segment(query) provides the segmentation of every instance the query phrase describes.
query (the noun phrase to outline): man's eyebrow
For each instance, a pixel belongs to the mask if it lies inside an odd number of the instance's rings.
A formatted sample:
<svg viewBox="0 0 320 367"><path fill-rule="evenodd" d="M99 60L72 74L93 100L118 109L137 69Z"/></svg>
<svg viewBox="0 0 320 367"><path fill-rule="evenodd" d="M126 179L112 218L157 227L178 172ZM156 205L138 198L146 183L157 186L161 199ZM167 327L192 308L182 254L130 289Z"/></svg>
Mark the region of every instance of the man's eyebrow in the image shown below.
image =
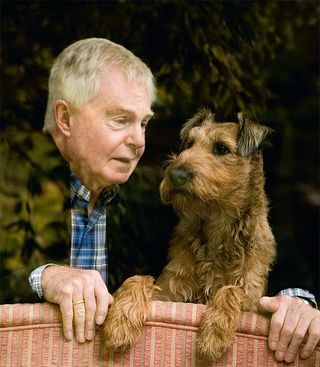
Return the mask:
<svg viewBox="0 0 320 367"><path fill-rule="evenodd" d="M115 109L111 109L106 112L110 115L114 115L123 114L131 116L134 116L135 114L135 112L134 111L121 108L113 108ZM149 118L150 119L154 116L154 112L151 110L145 117Z"/></svg>
<svg viewBox="0 0 320 367"><path fill-rule="evenodd" d="M120 108L112 108L114 109L109 109L107 110L107 114L112 115L124 114L128 115L129 114L133 114L133 112L132 111Z"/></svg>

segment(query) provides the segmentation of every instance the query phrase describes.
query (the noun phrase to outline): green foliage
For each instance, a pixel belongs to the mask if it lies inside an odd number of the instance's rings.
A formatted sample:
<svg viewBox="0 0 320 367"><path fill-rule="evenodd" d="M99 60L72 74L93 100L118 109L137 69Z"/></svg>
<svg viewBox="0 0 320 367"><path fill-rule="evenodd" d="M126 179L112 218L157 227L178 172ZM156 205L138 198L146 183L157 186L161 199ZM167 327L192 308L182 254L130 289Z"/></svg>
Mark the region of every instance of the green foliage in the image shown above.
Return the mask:
<svg viewBox="0 0 320 367"><path fill-rule="evenodd" d="M217 114L217 118L234 118L234 114L241 110L258 119L270 121L272 126L284 132L281 156L273 172L279 180L290 177L296 169L294 150L294 120L302 132L300 122L292 116L294 108L283 97L288 90L293 93L294 84L282 92L280 86L287 86L302 65L308 84L303 96L297 93L296 99L307 101L307 106L300 105L299 112L309 110L309 117L303 123L312 125L304 144L313 144L317 120L315 110L316 90L313 42L308 37L318 30L318 5L316 1L261 2L241 1L155 1L151 2L129 1L105 1L61 2L47 1L15 2L3 1L1 5L2 75L0 167L2 171L0 189L0 277L7 280L1 294L0 302L31 300L25 278L32 269L39 264L51 261L60 263L68 252L69 235L68 222L68 193L66 174L63 162L50 138L41 133L46 101L47 78L52 61L63 48L78 39L90 37L105 37L124 45L142 58L151 68L156 76L159 92L155 109L156 117L148 133L149 145L140 166L127 184L122 187L119 198L110 208L110 247L111 285L114 289L126 276L140 272L156 274L163 265L172 216L160 203L158 188L161 177L160 167L167 154L176 149L179 129L182 123L202 106L209 107ZM317 163L314 159L307 174L314 181L314 168ZM291 70L289 66L295 63L296 67ZM277 191L285 188L279 184Z"/></svg>

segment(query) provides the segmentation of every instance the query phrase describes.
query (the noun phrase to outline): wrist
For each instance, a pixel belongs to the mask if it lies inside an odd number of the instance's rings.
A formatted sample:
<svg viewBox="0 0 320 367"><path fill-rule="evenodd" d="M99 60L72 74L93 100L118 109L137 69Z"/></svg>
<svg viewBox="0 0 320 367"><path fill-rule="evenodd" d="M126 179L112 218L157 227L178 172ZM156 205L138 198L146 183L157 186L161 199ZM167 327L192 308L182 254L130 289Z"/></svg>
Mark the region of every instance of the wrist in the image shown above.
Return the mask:
<svg viewBox="0 0 320 367"><path fill-rule="evenodd" d="M28 280L33 292L37 294L40 299L44 298L43 297L42 282L42 277L43 273L47 267L54 265L56 264L44 264L46 265L42 265L35 269L34 269L30 275Z"/></svg>
<svg viewBox="0 0 320 367"><path fill-rule="evenodd" d="M49 279L52 279L52 274L51 270L54 268L60 267L58 265L54 264L47 264L47 265L43 270L41 276L41 286L43 290L44 290Z"/></svg>
<svg viewBox="0 0 320 367"><path fill-rule="evenodd" d="M300 288L287 288L282 290L277 294L280 295L285 295L301 299L303 299L309 303L312 307L317 309L318 307L317 302L314 295L310 292L307 290Z"/></svg>

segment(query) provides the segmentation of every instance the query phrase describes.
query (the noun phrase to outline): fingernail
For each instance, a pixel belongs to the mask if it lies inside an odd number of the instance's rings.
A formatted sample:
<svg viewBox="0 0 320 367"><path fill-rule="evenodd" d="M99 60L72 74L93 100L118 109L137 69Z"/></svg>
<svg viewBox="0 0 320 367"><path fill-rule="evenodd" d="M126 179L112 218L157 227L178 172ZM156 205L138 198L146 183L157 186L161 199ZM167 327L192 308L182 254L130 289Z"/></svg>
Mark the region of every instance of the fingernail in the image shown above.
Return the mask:
<svg viewBox="0 0 320 367"><path fill-rule="evenodd" d="M278 361L283 361L284 357L284 353L282 352L278 352L277 354L276 352L276 357Z"/></svg>
<svg viewBox="0 0 320 367"><path fill-rule="evenodd" d="M309 353L307 352L302 352L301 354L301 358L305 359L309 357Z"/></svg>
<svg viewBox="0 0 320 367"><path fill-rule="evenodd" d="M88 340L92 340L94 337L94 332L93 331L89 331L88 330L86 339Z"/></svg>
<svg viewBox="0 0 320 367"><path fill-rule="evenodd" d="M66 337L67 340L72 340L73 336L72 332L67 332Z"/></svg>
<svg viewBox="0 0 320 367"><path fill-rule="evenodd" d="M98 316L96 320L96 322L99 326L100 325L104 322L104 317L102 316Z"/></svg>
<svg viewBox="0 0 320 367"><path fill-rule="evenodd" d="M277 347L277 343L275 342L271 342L270 345L270 349L274 351L275 351Z"/></svg>
<svg viewBox="0 0 320 367"><path fill-rule="evenodd" d="M294 360L294 356L291 354L289 354L289 355L285 357L285 361L288 363L290 363Z"/></svg>
<svg viewBox="0 0 320 367"><path fill-rule="evenodd" d="M79 337L78 341L81 343L84 343L85 341L85 339L84 334L80 334Z"/></svg>

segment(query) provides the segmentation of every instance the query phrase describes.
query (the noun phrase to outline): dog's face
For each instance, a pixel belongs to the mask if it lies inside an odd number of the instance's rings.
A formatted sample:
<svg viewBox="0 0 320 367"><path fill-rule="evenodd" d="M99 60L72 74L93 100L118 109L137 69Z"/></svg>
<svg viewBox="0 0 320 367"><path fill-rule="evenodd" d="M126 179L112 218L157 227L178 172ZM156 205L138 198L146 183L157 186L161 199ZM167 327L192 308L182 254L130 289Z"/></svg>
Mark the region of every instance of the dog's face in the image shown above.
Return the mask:
<svg viewBox="0 0 320 367"><path fill-rule="evenodd" d="M172 204L175 210L180 213L188 211L190 207L217 204L221 206L240 205L239 200L243 200L246 195L250 185L250 177L256 173L252 171L257 169L257 163L262 170L262 162L259 151L262 142L270 129L254 122L244 119L242 114L238 114L239 123L227 122L219 123L215 122L212 113L204 109L196 115L185 124L181 130L182 150L179 155L173 155L168 162L163 180L160 186L160 191L163 202Z"/></svg>

